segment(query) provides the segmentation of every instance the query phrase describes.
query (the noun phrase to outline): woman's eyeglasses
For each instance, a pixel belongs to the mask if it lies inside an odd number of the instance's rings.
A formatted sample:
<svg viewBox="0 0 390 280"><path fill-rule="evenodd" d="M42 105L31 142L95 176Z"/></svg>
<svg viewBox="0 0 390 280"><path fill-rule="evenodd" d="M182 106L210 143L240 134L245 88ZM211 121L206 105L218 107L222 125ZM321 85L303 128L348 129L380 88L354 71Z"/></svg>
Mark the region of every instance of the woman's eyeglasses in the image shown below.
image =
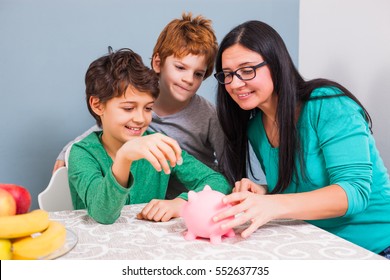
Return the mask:
<svg viewBox="0 0 390 280"><path fill-rule="evenodd" d="M256 76L256 69L257 69L267 64L268 63L264 61L254 66L248 66L242 67L234 71L222 71L214 74L214 76L217 80L219 83L224 85L229 84L233 81L233 77L236 76L242 81L246 81L254 79Z"/></svg>

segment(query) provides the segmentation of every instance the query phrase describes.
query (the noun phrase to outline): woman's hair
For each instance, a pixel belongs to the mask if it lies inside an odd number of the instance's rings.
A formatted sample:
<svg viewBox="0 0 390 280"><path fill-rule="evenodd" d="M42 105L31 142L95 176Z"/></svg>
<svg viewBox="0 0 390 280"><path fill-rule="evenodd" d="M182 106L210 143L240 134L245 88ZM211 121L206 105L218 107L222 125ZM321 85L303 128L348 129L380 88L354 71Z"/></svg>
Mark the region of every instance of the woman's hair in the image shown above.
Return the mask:
<svg viewBox="0 0 390 280"><path fill-rule="evenodd" d="M200 15L193 17L191 13L183 13L181 19L175 19L168 23L160 34L153 51L152 59L158 53L161 60L161 66L163 66L167 57L172 55L178 58L182 58L188 54L197 55L204 55L206 61L207 67L204 79L210 76L213 71L216 53L218 48L217 39L211 25L212 21Z"/></svg>
<svg viewBox="0 0 390 280"><path fill-rule="evenodd" d="M143 64L142 58L136 53L131 50L126 48L113 52L110 46L108 54L97 59L91 63L86 73L85 79L86 89L86 98L88 109L91 114L95 119L98 125L101 126L101 119L92 109L89 102L90 97L96 97L103 103L104 103L113 98L118 97L124 94L129 86L133 87L139 91L151 95L155 100L159 94L159 86L158 77L155 72Z"/></svg>
<svg viewBox="0 0 390 280"><path fill-rule="evenodd" d="M279 153L278 180L272 193L279 193L284 191L297 176L296 160L297 156L303 168L299 137L296 126L296 114L302 104L310 99L310 95L315 88L326 86L338 87L346 96L351 98L363 108L370 126L371 120L367 112L357 99L346 88L335 82L324 79L305 81L295 67L281 36L270 26L260 21L247 21L231 30L224 38L221 43L216 58L216 72L222 71L222 53L228 48L236 44L240 44L244 47L261 55L269 68L274 86L274 94L278 95L276 118L279 126ZM220 165L231 184L247 176L247 162L251 171L247 132L249 119L255 114L258 109L248 110L242 110L230 96L223 85L219 84L217 92L217 113L223 130L225 134L225 150Z"/></svg>

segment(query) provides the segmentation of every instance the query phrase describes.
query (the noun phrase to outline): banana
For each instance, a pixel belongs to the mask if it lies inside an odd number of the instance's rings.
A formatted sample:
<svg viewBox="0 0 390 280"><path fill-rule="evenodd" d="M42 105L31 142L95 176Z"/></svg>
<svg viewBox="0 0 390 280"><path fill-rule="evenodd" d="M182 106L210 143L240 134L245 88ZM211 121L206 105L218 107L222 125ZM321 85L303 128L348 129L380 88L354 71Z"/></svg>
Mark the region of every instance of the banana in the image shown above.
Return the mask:
<svg viewBox="0 0 390 280"><path fill-rule="evenodd" d="M63 224L55 221L50 221L48 226L46 230L39 234L26 237L15 240L12 244L13 259L38 259L43 257L51 253L60 248L64 245L66 238L66 230Z"/></svg>
<svg viewBox="0 0 390 280"><path fill-rule="evenodd" d="M11 245L11 241L7 239L0 239L0 260L8 260L12 259Z"/></svg>
<svg viewBox="0 0 390 280"><path fill-rule="evenodd" d="M0 238L7 239L22 237L30 235L34 233L43 231L48 227L49 223L49 215L47 211L38 209L25 214L21 214L10 216L6 216L0 217Z"/></svg>

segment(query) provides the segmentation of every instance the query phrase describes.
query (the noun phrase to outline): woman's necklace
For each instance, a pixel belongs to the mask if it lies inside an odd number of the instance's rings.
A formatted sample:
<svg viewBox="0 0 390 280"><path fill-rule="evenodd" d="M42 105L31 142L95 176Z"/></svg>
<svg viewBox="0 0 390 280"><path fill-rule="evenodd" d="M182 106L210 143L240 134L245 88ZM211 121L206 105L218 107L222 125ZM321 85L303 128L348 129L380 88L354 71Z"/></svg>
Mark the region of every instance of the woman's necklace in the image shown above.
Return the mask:
<svg viewBox="0 0 390 280"><path fill-rule="evenodd" d="M279 146L279 128L276 120L274 120L268 117L264 118L263 117L263 121L264 129L265 129L268 140L271 145L271 146L275 148Z"/></svg>

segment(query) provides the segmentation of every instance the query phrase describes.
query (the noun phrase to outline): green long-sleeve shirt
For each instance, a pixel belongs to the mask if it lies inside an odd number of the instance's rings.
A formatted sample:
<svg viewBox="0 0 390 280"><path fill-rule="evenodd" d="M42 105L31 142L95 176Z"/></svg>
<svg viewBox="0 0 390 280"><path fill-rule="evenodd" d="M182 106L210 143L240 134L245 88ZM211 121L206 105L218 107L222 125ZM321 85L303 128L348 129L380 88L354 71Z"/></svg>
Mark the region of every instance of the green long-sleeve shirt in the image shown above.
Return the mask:
<svg viewBox="0 0 390 280"><path fill-rule="evenodd" d="M87 209L89 215L99 223L108 224L114 223L120 215L123 206L127 204L147 203L153 199L164 199L166 192L170 176L174 176L190 190L199 191L203 189L206 184L211 186L211 188L226 194L231 192L231 188L224 176L208 167L184 151L182 152L183 164L171 168L171 174L168 175L163 172L157 172L149 162L143 159L134 161L129 172L129 179L128 188L122 187L116 180L112 173L111 169L113 162L105 150L100 140L102 132L94 132L79 142L73 144L69 157L68 170L69 182L73 205L75 209ZM187 193L182 193L179 197L187 200ZM147 131L145 135L153 133Z"/></svg>
<svg viewBox="0 0 390 280"><path fill-rule="evenodd" d="M346 96L316 99L314 97L335 95L341 92L333 88L321 88L313 91L311 100L304 104L297 125L300 137L307 180L302 179L300 165L298 160L296 165L298 169L299 183L294 180L288 187L285 193L296 193L311 191L332 184L336 184L342 187L347 195L348 203L348 209L344 216L336 218L311 221L307 221L341 237L377 253L390 246L390 183L388 173L376 147L374 139L365 120L363 110L352 100ZM251 143L264 171L270 192L274 189L278 176L278 148L272 148L267 139L262 122L262 115L260 111L251 121L248 130L248 136Z"/></svg>

